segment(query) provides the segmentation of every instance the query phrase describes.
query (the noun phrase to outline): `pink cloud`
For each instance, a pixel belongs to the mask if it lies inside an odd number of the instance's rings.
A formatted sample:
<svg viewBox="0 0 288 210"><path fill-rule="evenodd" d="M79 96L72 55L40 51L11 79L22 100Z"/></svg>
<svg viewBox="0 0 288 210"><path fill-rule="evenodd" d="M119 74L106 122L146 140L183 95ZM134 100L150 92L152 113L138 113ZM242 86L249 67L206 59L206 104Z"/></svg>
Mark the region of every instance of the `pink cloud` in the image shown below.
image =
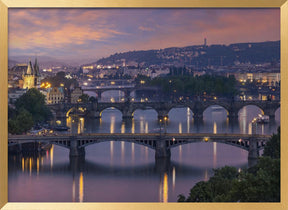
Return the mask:
<svg viewBox="0 0 288 210"><path fill-rule="evenodd" d="M139 26L138 29L142 31L151 31L149 32L154 31L156 30L153 28L141 26Z"/></svg>
<svg viewBox="0 0 288 210"><path fill-rule="evenodd" d="M104 54L142 49L157 49L175 46L185 46L203 43L204 37L208 38L208 44L228 44L238 42L257 41L280 40L280 13L278 9L232 9L201 9L160 10L152 9L143 10L127 9L98 9L94 10L90 9L12 9L9 13L9 49L17 49L26 50L42 47L50 50L59 49L68 53L77 45L79 52L90 54L94 52ZM89 49L86 49L87 45L89 45Z"/></svg>

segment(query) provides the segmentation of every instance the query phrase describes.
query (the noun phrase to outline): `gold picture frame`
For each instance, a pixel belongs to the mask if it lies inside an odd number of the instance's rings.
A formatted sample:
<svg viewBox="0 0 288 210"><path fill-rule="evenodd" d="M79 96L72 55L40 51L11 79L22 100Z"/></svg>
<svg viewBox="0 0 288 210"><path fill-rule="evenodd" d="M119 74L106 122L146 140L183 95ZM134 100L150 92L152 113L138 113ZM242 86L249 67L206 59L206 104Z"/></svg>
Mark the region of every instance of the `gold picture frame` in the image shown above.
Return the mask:
<svg viewBox="0 0 288 210"><path fill-rule="evenodd" d="M284 144L288 135L288 125L285 119L288 109L287 105L288 75L286 71L288 70L288 0L177 0L115 0L43 0L39 1L31 0L0 0L0 110L0 118L1 120L0 129L0 206L3 210L30 209L28 210L39 209L87 209L102 209L106 210L117 209L155 209L159 210L166 209L182 209L180 210L197 209L213 210L216 209L251 209L255 210L276 209L288 209L288 185L287 181L288 175L287 158L288 144ZM39 203L8 203L8 121L8 115L7 111L8 101L8 79L7 75L8 67L8 8L68 8L87 8L91 7L96 8L160 8L256 8L280 8L281 14L281 77L282 81L281 88L281 146L281 203L192 203L169 203L165 204L161 203Z"/></svg>

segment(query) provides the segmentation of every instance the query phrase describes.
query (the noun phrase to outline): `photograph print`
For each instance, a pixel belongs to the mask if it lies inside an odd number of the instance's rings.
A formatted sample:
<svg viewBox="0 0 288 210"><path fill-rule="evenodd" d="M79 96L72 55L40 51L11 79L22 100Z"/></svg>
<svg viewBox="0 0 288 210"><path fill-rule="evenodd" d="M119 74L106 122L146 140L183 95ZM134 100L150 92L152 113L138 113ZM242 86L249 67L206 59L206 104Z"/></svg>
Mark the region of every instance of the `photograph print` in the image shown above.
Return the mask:
<svg viewBox="0 0 288 210"><path fill-rule="evenodd" d="M207 202L280 202L280 8L261 9L115 9L27 8L23 9L9 8L8 13L8 162L8 202Z"/></svg>

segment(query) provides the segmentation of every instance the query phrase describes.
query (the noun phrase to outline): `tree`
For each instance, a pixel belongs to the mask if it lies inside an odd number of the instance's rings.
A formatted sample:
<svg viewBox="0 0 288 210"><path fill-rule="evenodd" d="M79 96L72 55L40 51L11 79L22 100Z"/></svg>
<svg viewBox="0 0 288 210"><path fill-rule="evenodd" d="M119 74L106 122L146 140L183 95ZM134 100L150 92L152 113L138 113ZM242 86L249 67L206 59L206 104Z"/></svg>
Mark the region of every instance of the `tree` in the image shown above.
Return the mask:
<svg viewBox="0 0 288 210"><path fill-rule="evenodd" d="M203 182L198 182L190 191L189 196L186 201L189 202L211 202L213 198L212 186L210 182L206 182L202 181Z"/></svg>
<svg viewBox="0 0 288 210"><path fill-rule="evenodd" d="M273 134L272 138L268 141L264 148L264 151L263 156L270 156L272 158L280 158L280 127L278 127L277 132L277 134Z"/></svg>
<svg viewBox="0 0 288 210"><path fill-rule="evenodd" d="M259 158L257 165L238 173L237 169L232 167L226 167L214 170L214 176L210 178L208 182L199 182L190 190L190 194L186 199L184 195L178 195L178 202L279 202L281 194L280 191L280 126L276 135L274 133L270 140L266 145L264 149L264 156Z"/></svg>
<svg viewBox="0 0 288 210"><path fill-rule="evenodd" d="M34 123L37 123L47 121L51 116L51 112L45 104L45 96L36 89L32 88L33 89L30 89L24 94L19 98L17 100L15 103L16 110L18 111L22 109L24 109L28 111L32 116Z"/></svg>
<svg viewBox="0 0 288 210"><path fill-rule="evenodd" d="M146 82L145 85L150 86L157 86L161 88L165 95L169 95L173 94L177 97L182 96L197 96L201 95L214 96L220 96L231 97L237 95L236 85L237 81L236 81L235 77L212 76L210 75L197 76L195 77L187 75L177 76L158 77Z"/></svg>
<svg viewBox="0 0 288 210"><path fill-rule="evenodd" d="M228 194L219 201L226 201L257 202L280 202L280 159L273 159L270 157L261 157L258 163L255 167L252 174L251 170L245 171L241 173L240 178L237 182L234 182L234 186Z"/></svg>
<svg viewBox="0 0 288 210"><path fill-rule="evenodd" d="M238 176L239 175L236 168L227 166L224 167L219 169L215 169L214 172L214 176L210 178L208 182L204 182L204 181L199 182L191 189L188 197L186 199L184 195L179 195L178 197L178 201L181 202L212 202L219 198L224 196L228 194L231 189L232 189L234 181Z"/></svg>
<svg viewBox="0 0 288 210"><path fill-rule="evenodd" d="M19 114L11 119L8 120L8 132L12 134L20 134L25 133L32 128L33 124L34 124L32 116L28 111L22 108L22 109L19 110Z"/></svg>

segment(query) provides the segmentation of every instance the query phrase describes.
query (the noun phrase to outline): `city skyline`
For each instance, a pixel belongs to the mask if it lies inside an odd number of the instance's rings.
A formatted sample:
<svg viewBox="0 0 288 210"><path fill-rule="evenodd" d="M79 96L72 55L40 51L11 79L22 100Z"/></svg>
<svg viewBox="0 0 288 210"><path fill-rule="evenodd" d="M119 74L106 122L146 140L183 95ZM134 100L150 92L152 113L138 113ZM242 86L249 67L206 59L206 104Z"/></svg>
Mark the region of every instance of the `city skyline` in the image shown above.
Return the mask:
<svg viewBox="0 0 288 210"><path fill-rule="evenodd" d="M280 9L9 9L9 57L18 56L51 56L67 62L72 61L90 60L95 61L100 58L108 56L115 53L138 50L161 49L171 47L180 47L203 44L206 37L208 45L215 44L225 44L249 42L275 41L280 39Z"/></svg>

